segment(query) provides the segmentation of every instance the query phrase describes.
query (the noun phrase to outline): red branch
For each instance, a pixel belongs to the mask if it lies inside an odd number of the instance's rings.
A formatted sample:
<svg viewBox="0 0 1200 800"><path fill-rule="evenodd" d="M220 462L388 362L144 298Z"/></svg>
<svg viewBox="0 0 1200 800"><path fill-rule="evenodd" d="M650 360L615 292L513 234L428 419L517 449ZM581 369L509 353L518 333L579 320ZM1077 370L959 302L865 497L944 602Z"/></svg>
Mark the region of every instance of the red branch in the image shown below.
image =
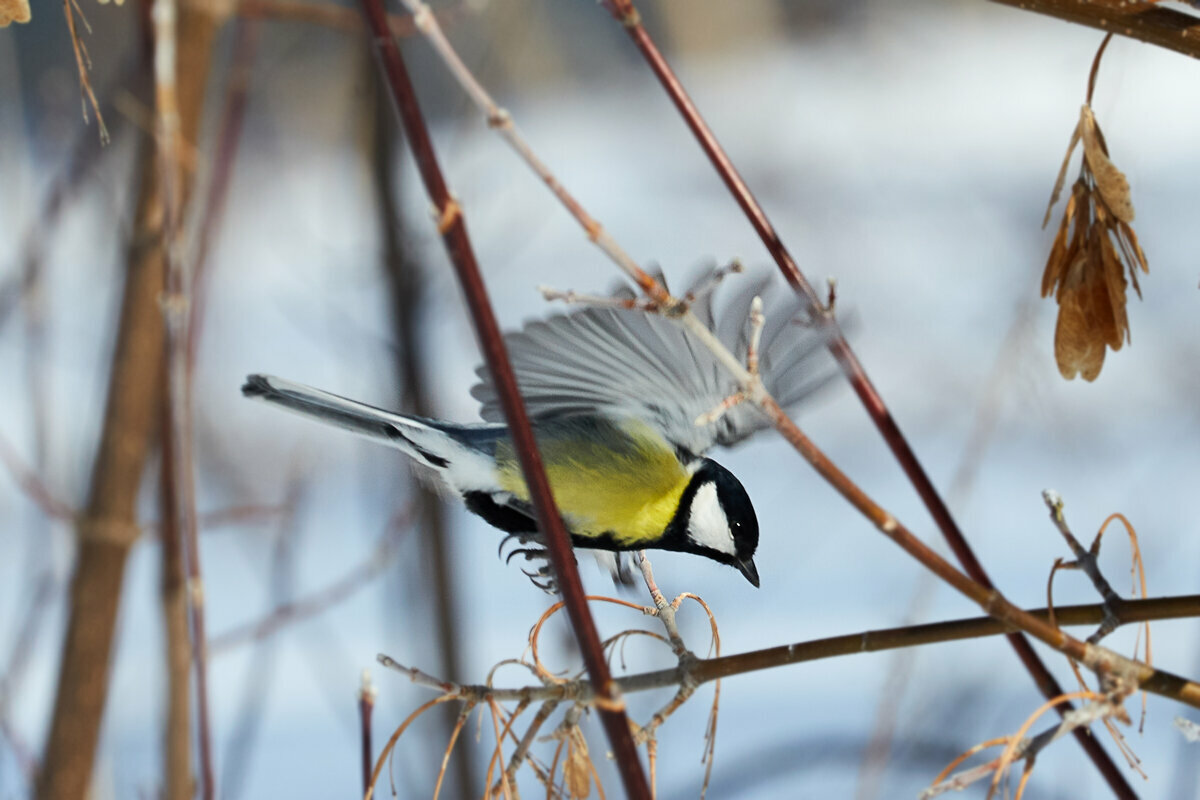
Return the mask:
<svg viewBox="0 0 1200 800"><path fill-rule="evenodd" d="M616 760L628 797L649 800L650 790L632 738L622 699L618 697L581 584L566 531L556 507L508 357L467 233L462 211L448 190L403 60L390 32L382 0L362 0L362 6L384 76L392 95L427 192L439 214L438 226L466 299L485 360L495 383L531 496L541 532L594 690L601 701L597 706Z"/></svg>
<svg viewBox="0 0 1200 800"><path fill-rule="evenodd" d="M629 0L604 0L604 5L624 28L669 96L714 167L747 217L789 284L807 300L815 316L837 331L837 324L832 311L824 306L816 292L803 274L762 208L712 132L675 74L641 23L640 16ZM840 332L830 339L829 347L856 393L927 508L959 562L971 579L991 590L994 586L856 356ZM1045 696L1052 699L1063 694L1063 690L1035 652L1027 638L1021 632L1007 635L1008 641ZM1116 794L1121 797L1137 797L1111 759L1085 727L1074 729L1074 735ZM1074 707L1066 703L1055 707L1063 716Z"/></svg>

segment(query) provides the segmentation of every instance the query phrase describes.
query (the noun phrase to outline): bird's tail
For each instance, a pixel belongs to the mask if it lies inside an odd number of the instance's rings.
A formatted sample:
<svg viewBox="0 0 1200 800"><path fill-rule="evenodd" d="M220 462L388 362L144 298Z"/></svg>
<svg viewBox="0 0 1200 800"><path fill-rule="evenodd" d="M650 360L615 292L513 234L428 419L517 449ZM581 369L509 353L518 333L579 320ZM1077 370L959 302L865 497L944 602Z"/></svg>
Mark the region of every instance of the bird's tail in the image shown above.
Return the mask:
<svg viewBox="0 0 1200 800"><path fill-rule="evenodd" d="M243 395L261 400L342 428L357 434L398 448L422 465L440 471L448 467L455 451L461 451L462 446L450 436L448 431L430 421L390 412L310 387L271 376L254 374L249 376L242 390Z"/></svg>

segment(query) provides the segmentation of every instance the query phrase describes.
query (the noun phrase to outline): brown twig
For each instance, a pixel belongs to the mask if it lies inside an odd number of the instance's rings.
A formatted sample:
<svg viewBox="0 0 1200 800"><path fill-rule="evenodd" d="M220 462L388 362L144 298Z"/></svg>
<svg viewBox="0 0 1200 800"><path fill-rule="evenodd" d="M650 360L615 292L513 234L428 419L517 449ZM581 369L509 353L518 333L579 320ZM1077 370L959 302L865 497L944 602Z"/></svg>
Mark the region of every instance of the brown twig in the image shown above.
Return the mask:
<svg viewBox="0 0 1200 800"><path fill-rule="evenodd" d="M89 497L77 528L79 541L55 703L38 788L39 798L82 800L88 789L106 695L112 644L127 555L137 535L135 504L144 466L162 406L163 320L157 303L163 287L163 256L157 245L157 225L161 215L158 177L152 149L146 149L139 161L142 177L135 223L135 241L141 243L131 249L101 439L93 469Z"/></svg>
<svg viewBox="0 0 1200 800"><path fill-rule="evenodd" d="M360 688L358 695L358 706L360 722L362 779L364 797L371 788L372 767L374 762L371 719L376 698L378 693L371 680L369 670L363 669Z"/></svg>
<svg viewBox="0 0 1200 800"><path fill-rule="evenodd" d="M379 231L382 244L380 264L388 291L393 337L398 344L394 351L394 363L400 388L401 410L422 417L436 417L428 389L431 377L423 345L425 332L420 314L428 299L421 268L405 238L407 220L402 215L398 183L400 179L402 151L397 122L390 108L387 88L367 53L365 64L373 88L372 119L367 121L370 168L379 216ZM432 623L441 657L440 672L453 680L463 675L455 581L444 502L433 489L416 480L410 482L422 534L419 538L421 557L406 565L407 573L428 584ZM455 761L460 800L469 800L478 781L474 760L461 755ZM447 733L458 723L450 708L441 717Z"/></svg>
<svg viewBox="0 0 1200 800"><path fill-rule="evenodd" d="M605 6L622 25L664 88L714 167L736 200L790 285L807 300L814 317L836 334L830 338L829 347L868 413L929 511L968 576L987 591L994 591L993 585L870 379L837 326L832 306L823 306L818 295L801 271L763 210L642 24L631 0L603 0ZM1010 644L1047 698L1061 696L1062 689L1034 651L1027 639L1018 632L1008 636ZM1121 796L1132 797L1133 792L1110 758L1085 731L1077 731L1076 737L1113 789ZM1060 713L1069 712L1069 707L1058 706ZM793 436L789 438L800 448L799 441Z"/></svg>
<svg viewBox="0 0 1200 800"><path fill-rule="evenodd" d="M76 521L76 512L69 504L55 496L36 472L22 461L16 450L4 435L0 432L0 462L9 473L22 491L47 517L61 521L72 522Z"/></svg>
<svg viewBox="0 0 1200 800"><path fill-rule="evenodd" d="M165 656L167 677L166 724L163 749L164 777L163 796L169 800L190 800L194 797L196 788L192 767L191 686L192 643L189 628L186 572L182 533L179 529L177 486L172 475L175 441L166 422L169 416L163 413L163 457L160 471L163 520L161 555L161 598L166 639Z"/></svg>
<svg viewBox="0 0 1200 800"><path fill-rule="evenodd" d="M1081 545L1071 532L1065 520L1062 498L1054 490L1045 490L1042 495L1052 520L1072 551L1076 561L1069 565L1081 569L1088 577L1103 600L1102 606L1105 611L1104 618L1096 632L1087 638L1088 643L1096 643L1121 625L1121 611L1125 601L1113 589L1101 573L1095 554L1090 552Z"/></svg>
<svg viewBox="0 0 1200 800"><path fill-rule="evenodd" d="M1011 629L993 617L978 617L936 623L866 631L694 661L689 665L625 676L615 679L624 694L678 686L686 680L697 684L808 661L1004 634ZM446 698L478 702L544 701L553 699L596 703L588 682L575 680L544 680L541 685L510 688L452 683L400 664L388 656L380 654L379 663L408 677L413 683L442 693ZM1127 622L1200 617L1200 595L1127 601ZM1200 708L1200 685L1156 669L1138 687ZM1061 625L1091 625L1103 618L1103 606L1093 604L1055 608L1054 614ZM1118 679L1130 671L1118 659L1108 676ZM1024 612L1044 622L1050 615L1046 608Z"/></svg>
<svg viewBox="0 0 1200 800"><path fill-rule="evenodd" d="M212 164L201 217L197 225L196 248L192 261L187 339L187 360L189 373L194 370L203 327L210 275L209 254L223 218L244 123L254 59L257 52L260 26L258 19L238 19L234 21L232 53Z"/></svg>
<svg viewBox="0 0 1200 800"><path fill-rule="evenodd" d="M500 331L487 297L459 206L453 199L443 177L404 63L387 27L387 21L381 0L362 0L371 35L425 187L440 216L439 227L464 292L486 362L494 380L531 497L540 529L590 677L598 695L609 703L599 711L628 795L643 800L651 795L629 729L628 721L611 677L595 626L585 601L568 536L553 499Z"/></svg>
<svg viewBox="0 0 1200 800"><path fill-rule="evenodd" d="M1023 759L1026 764L1015 798L1019 800L1038 754L1069 731L1081 727L1086 728L1096 721L1108 722L1112 718L1124 718L1127 722L1127 716L1121 703L1123 695L1108 697L1089 691L1081 691L1048 701L1026 720L1019 731L1013 735L987 741L972 748L958 757L934 779L933 784L920 794L920 800L927 800L950 791L960 791L990 775L992 780L987 797L992 798L1000 781L1014 763ZM1091 700L1088 704L1064 716L1061 722L1031 738L1026 738L1025 734L1034 721L1053 706L1072 699ZM1004 744L1005 749L1001 756L975 767L950 774L955 766L981 750Z"/></svg>
<svg viewBox="0 0 1200 800"><path fill-rule="evenodd" d="M58 583L52 571L48 569L37 578L28 609L21 624L3 672L0 676L0 732L9 742L21 773L31 787L35 784L37 776L37 760L32 750L11 724L10 715L10 698L14 695L33 652L35 638L42 628L41 621L58 589Z"/></svg>
<svg viewBox="0 0 1200 800"><path fill-rule="evenodd" d="M1195 58L1200 57L1200 19L1190 14L1149 2L1127 2L1123 0L990 0L996 3L1042 14L1148 43Z"/></svg>
<svg viewBox="0 0 1200 800"><path fill-rule="evenodd" d="M403 509L390 520L383 534L367 558L331 584L306 596L278 605L262 618L212 637L208 648L211 657L218 657L244 644L271 636L286 626L312 617L327 610L366 586L371 580L384 572L393 561L403 535L411 528L413 516L411 509Z"/></svg>
<svg viewBox="0 0 1200 800"><path fill-rule="evenodd" d="M363 16L352 9L326 2L314 2L310 0L239 0L237 8L239 16L249 19L265 19L300 22L352 33L362 33L365 29ZM406 15L388 14L387 19L388 28L394 36L402 38L413 35L415 31L411 16ZM452 24L471 12L466 2L438 10L439 19L446 23Z"/></svg>
<svg viewBox="0 0 1200 800"><path fill-rule="evenodd" d="M196 730L201 798L213 800L216 796L207 676L208 648L205 623L205 597L197 533L194 478L192 383L189 352L191 314L192 265L184 256L183 219L193 180L181 163L182 142L195 142L203 106L212 42L219 20L209 9L189 6L177 8L175 0L153 0L156 136L163 206L161 241L166 273L161 308L165 320L168 453L172 456L169 469L173 507L168 508L179 540L187 575L186 595L195 685Z"/></svg>

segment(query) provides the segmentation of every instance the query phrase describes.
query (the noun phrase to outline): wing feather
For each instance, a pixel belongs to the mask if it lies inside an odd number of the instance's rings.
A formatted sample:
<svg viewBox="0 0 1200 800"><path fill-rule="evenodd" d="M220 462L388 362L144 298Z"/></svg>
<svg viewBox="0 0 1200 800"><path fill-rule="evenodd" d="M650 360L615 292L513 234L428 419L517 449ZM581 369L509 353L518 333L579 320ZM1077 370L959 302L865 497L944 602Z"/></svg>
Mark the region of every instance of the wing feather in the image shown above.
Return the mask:
<svg viewBox="0 0 1200 800"><path fill-rule="evenodd" d="M639 418L659 430L672 445L699 456L715 444L732 445L768 424L759 410L744 403L735 407L714 424L696 426L693 421L735 392L737 387L708 349L677 323L659 315L617 308L587 307L530 324L506 337L510 357L531 417L589 414ZM826 335L798 322L800 302L789 293L770 294L766 280L750 282L717 311L710 294L694 304L693 311L740 360L745 358L748 347L748 312L754 295L765 295L767 318L759 357L767 389L785 406L795 404L826 384L836 369L824 349ZM487 368L480 367L472 394L482 403L482 419L492 422L504 420ZM633 296L626 288L614 296Z"/></svg>

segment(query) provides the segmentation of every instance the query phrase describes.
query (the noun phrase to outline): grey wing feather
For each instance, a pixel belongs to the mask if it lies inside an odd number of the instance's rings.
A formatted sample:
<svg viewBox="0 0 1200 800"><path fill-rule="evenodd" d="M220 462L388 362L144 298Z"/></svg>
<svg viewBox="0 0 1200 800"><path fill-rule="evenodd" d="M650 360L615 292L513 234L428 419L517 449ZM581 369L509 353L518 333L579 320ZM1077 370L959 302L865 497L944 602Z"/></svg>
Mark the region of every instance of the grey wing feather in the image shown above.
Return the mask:
<svg viewBox="0 0 1200 800"><path fill-rule="evenodd" d="M575 312L527 324L521 331L505 336L509 353L529 414L534 417L580 414L594 414L642 419L660 431L674 445L698 456L717 444L730 446L769 424L756 407L740 403L715 423L697 427L693 422L736 391L736 384L706 347L674 320L642 311L590 306ZM743 362L748 348L748 311L754 295L765 294L767 320L760 349L760 363L766 387L784 406L794 404L825 384L835 372L831 359L821 360L827 335L797 322L801 303L789 293L770 297L765 282L752 282L716 312L710 295L694 304L693 310ZM484 366L472 394L482 403L481 417L488 422L504 421L493 383Z"/></svg>

